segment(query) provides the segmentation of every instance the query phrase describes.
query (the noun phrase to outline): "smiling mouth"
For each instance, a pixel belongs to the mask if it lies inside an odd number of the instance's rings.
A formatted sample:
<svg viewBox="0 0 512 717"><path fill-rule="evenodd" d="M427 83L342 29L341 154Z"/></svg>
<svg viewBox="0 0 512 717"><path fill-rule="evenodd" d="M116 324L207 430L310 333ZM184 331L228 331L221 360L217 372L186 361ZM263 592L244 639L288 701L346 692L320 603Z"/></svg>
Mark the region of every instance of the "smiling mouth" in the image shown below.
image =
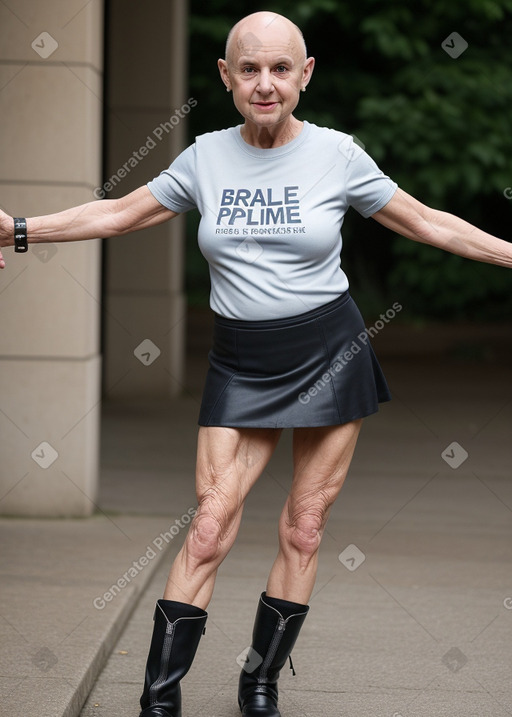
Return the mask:
<svg viewBox="0 0 512 717"><path fill-rule="evenodd" d="M275 107L277 104L277 102L255 102L254 105L260 108L266 109Z"/></svg>

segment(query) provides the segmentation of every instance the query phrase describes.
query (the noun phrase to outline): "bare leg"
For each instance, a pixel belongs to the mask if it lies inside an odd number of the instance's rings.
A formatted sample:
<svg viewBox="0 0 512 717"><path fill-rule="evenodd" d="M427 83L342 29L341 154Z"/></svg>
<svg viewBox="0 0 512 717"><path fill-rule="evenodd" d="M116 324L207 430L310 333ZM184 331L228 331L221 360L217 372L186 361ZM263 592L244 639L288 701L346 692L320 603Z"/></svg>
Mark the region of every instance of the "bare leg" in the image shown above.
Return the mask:
<svg viewBox="0 0 512 717"><path fill-rule="evenodd" d="M291 490L280 518L279 529L279 552L268 579L267 592L269 596L283 599L302 604L307 604L313 590L316 576L320 543L330 510L346 478L362 423L362 419L342 425L317 428L294 429L294 476Z"/></svg>
<svg viewBox="0 0 512 717"><path fill-rule="evenodd" d="M196 477L196 489L198 501L198 511L190 527L186 540L171 568L163 599L188 603L205 609L210 601L214 586L217 569L232 547L240 525L244 502L251 488L266 466L277 444L281 433L280 429L241 429L218 427L200 427L198 438Z"/></svg>

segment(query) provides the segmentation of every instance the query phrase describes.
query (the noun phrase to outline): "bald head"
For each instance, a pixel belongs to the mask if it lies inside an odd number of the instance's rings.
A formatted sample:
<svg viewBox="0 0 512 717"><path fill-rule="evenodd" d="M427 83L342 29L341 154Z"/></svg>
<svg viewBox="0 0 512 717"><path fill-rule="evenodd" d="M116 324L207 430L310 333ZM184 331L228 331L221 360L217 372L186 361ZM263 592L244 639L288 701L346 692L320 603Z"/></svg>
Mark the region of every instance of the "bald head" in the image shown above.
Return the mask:
<svg viewBox="0 0 512 717"><path fill-rule="evenodd" d="M304 62L308 56L303 35L299 27L280 14L265 11L251 14L242 19L231 29L226 42L226 60L229 65L240 55L252 55L256 53L265 45L285 45L291 54Z"/></svg>
<svg viewBox="0 0 512 717"><path fill-rule="evenodd" d="M305 42L300 29L287 18L273 12L258 12L247 16L238 22L229 33L226 49L226 58L217 60L222 81L228 92L232 92L234 105L245 119L245 141L256 146L268 146L277 142L289 141L302 125L294 118L293 113L298 104L301 90L305 90L312 76L315 60L307 57Z"/></svg>

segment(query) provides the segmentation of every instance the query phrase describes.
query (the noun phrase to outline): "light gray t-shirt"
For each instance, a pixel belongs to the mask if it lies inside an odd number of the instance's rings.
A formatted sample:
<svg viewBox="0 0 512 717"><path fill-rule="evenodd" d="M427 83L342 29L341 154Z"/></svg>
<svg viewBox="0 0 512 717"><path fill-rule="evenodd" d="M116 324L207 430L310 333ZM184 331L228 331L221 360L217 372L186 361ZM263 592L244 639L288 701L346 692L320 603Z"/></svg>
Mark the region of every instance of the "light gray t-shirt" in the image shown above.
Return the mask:
<svg viewBox="0 0 512 717"><path fill-rule="evenodd" d="M375 163L350 135L305 122L300 135L286 145L273 149L260 149L246 143L241 136L240 126L201 135L165 170L147 185L155 198L168 209L181 213L197 207L201 215L198 236L199 248L209 263L211 283L210 305L215 312L225 317L246 320L261 320L292 316L312 310L335 299L348 288L348 280L340 265L342 242L341 229L346 211L351 205L364 217L368 217L385 206L397 189L397 185L381 172Z"/></svg>

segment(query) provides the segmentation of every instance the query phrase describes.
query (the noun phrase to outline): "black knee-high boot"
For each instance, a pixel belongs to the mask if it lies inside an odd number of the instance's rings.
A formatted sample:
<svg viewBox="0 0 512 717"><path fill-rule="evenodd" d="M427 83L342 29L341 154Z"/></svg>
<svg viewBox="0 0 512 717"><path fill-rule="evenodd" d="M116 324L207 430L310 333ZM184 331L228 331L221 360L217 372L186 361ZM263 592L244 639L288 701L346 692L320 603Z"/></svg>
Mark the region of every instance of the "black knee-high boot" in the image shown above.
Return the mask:
<svg viewBox="0 0 512 717"><path fill-rule="evenodd" d="M268 597L262 592L253 629L252 655L248 660L247 668L243 669L239 681L238 701L243 717L281 717L277 707L278 695L277 681L281 670L284 666L293 648L308 611L309 606ZM256 659L260 664L250 672L250 666Z"/></svg>
<svg viewBox="0 0 512 717"><path fill-rule="evenodd" d="M181 717L181 696L180 681L191 667L201 636L204 632L207 614L204 610L189 604L165 600L158 600L155 611L153 634L147 661L144 690L140 700L141 710L140 717Z"/></svg>

